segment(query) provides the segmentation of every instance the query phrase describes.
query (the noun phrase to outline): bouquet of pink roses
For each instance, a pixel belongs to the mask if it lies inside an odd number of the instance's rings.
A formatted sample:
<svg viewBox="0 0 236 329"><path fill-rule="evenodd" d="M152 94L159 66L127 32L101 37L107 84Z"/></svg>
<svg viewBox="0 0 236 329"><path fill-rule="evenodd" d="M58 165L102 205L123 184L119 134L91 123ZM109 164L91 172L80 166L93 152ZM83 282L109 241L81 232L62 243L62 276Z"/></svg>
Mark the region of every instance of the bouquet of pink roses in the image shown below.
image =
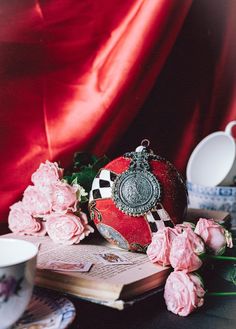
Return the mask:
<svg viewBox="0 0 236 329"><path fill-rule="evenodd" d="M11 205L8 221L10 230L15 233L23 235L27 235L43 236L48 234L54 242L65 244L77 244L95 230L88 224L88 220L86 214L80 210L80 204L86 197L87 193L82 186L77 183L76 178L70 185L63 177L63 169L58 166L58 163L47 161L44 163L40 164L39 168L33 173L31 178L33 185L28 186L23 193L23 200Z"/></svg>
<svg viewBox="0 0 236 329"><path fill-rule="evenodd" d="M226 247L233 248L232 235L224 228L212 219L208 219L200 218L195 226L191 223L185 223L177 225L173 228L166 227L153 235L151 244L147 247L147 254L149 258L153 263L157 263L164 266L171 266L173 270L167 279L164 290L164 297L168 310L181 316L186 316L199 307L203 305L204 301L204 296L206 292L204 288L203 281L199 274L195 272L202 267L205 258L236 260L236 257L228 257L220 256L225 252Z"/></svg>

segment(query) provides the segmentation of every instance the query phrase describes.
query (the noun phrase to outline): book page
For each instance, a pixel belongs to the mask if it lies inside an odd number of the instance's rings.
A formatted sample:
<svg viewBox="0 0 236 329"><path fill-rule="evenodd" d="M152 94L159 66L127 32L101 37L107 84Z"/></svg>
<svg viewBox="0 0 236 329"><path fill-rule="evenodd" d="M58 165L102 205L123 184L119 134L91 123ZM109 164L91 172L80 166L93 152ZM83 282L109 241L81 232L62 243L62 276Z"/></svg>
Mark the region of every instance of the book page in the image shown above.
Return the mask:
<svg viewBox="0 0 236 329"><path fill-rule="evenodd" d="M73 276L97 281L110 282L113 284L128 284L165 270L167 268L151 263L146 254L130 252L126 251L107 243L105 240L94 240L88 239L89 243L85 240L77 245L66 246L55 244L48 236L44 237L22 236L18 236L14 234L9 234L4 236L6 237L17 238L27 240L37 245L40 244L37 262L37 266L39 269L43 269L47 263L52 261L71 262L90 262L93 264L90 270L86 273L72 272L67 273L63 271L63 274L73 277ZM116 258L120 258L126 264L116 263ZM106 263L101 256L107 255L110 257ZM113 264L114 257L115 259Z"/></svg>
<svg viewBox="0 0 236 329"><path fill-rule="evenodd" d="M116 283L120 283L124 284L133 282L162 270L164 268L151 264L151 263L146 255L128 252L114 249L114 253L112 248L101 246L97 246L90 244L83 245L83 244L63 247L39 254L38 268L43 268L46 263L52 260L57 261L78 262L89 261L93 263L93 265L89 272L85 273L79 273L79 276L82 277L93 280L107 280ZM131 263L126 265L118 264L110 264L105 265L97 256L104 253L109 253L113 255L125 257ZM71 273L69 275L75 275L77 274Z"/></svg>

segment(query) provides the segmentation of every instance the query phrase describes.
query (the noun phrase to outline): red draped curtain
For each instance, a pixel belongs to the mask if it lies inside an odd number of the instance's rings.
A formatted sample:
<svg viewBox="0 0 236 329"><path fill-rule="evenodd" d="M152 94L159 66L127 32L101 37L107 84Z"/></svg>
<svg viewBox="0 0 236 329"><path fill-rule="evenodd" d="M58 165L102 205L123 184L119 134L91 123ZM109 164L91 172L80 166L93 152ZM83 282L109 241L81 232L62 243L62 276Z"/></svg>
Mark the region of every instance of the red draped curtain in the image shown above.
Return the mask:
<svg viewBox="0 0 236 329"><path fill-rule="evenodd" d="M6 220L10 204L21 198L24 188L29 184L32 172L46 159L60 161L63 166L70 165L74 151L87 150L99 154L108 153L111 157L135 147L143 137L149 138L158 153L168 158L184 173L187 159L192 149L200 139L213 130L222 129L227 122L236 117L235 102L235 18L236 4L234 0L200 0L193 2L189 0L114 0L110 1L104 0L1 0L0 5L0 150L1 154L0 183L0 220Z"/></svg>

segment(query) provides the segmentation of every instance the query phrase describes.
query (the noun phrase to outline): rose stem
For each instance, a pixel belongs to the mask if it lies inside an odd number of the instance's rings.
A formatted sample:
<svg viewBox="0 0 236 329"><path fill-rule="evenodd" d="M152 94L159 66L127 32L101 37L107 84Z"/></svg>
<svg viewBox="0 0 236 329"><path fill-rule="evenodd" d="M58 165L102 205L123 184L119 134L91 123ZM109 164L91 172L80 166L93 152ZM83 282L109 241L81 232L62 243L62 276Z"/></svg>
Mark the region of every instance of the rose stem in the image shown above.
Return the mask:
<svg viewBox="0 0 236 329"><path fill-rule="evenodd" d="M223 260L236 261L236 257L224 256L211 255L207 255L207 258L219 260Z"/></svg>
<svg viewBox="0 0 236 329"><path fill-rule="evenodd" d="M209 296L236 296L236 292L207 292L206 295Z"/></svg>

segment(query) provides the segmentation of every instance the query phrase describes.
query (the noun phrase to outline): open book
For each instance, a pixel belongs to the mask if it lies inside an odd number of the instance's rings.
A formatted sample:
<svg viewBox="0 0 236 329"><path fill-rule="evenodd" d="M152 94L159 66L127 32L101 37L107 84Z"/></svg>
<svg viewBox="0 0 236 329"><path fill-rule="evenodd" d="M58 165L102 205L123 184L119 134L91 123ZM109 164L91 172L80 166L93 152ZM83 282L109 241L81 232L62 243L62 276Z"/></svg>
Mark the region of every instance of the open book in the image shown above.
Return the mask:
<svg viewBox="0 0 236 329"><path fill-rule="evenodd" d="M170 268L152 264L145 254L136 253L125 251L109 244L103 239L95 239L91 236L84 240L80 244L69 246L57 245L47 236L43 237L21 236L10 233L3 237L22 239L30 241L39 246L39 252L37 262L36 285L64 292L102 304L120 309L124 309L124 301L149 291L164 284L170 270ZM68 264L79 263L90 267L87 271L83 272L71 271L57 271L49 269L53 262L57 264L68 262Z"/></svg>
<svg viewBox="0 0 236 329"><path fill-rule="evenodd" d="M56 290L67 293L95 302L119 309L123 309L127 300L134 300L143 294L151 293L155 289L163 285L170 271L170 268L154 264L150 262L146 254L134 253L123 250L110 244L101 238L96 238L92 235L87 238L77 245L67 246L57 245L48 237L19 236L12 233L4 236L14 238L27 240L39 245L39 251L37 264L36 285ZM202 211L191 209L188 212L186 220L194 221L194 219L203 216L207 218L214 218L220 222L224 222L228 220L228 213L222 212ZM51 270L49 265L53 263L64 262L75 264L81 264L88 268L84 272L72 271Z"/></svg>

